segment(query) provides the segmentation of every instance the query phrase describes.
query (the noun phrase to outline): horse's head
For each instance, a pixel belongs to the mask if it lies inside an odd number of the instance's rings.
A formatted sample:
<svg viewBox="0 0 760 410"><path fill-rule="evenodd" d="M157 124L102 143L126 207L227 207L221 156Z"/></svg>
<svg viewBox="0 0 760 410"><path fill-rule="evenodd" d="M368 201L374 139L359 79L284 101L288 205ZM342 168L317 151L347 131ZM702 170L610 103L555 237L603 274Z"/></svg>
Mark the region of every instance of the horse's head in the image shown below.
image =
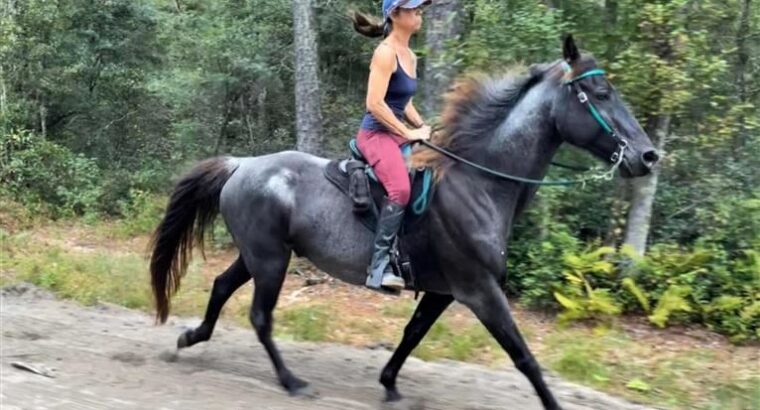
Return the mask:
<svg viewBox="0 0 760 410"><path fill-rule="evenodd" d="M571 35L564 40L563 63L565 74L562 81L563 90L557 94L552 110L558 132L564 141L584 149L598 157L613 164L620 162L621 175L628 178L647 175L660 157L651 141L638 122L628 109L615 89L604 75L604 71L598 68L594 58L580 53Z"/></svg>

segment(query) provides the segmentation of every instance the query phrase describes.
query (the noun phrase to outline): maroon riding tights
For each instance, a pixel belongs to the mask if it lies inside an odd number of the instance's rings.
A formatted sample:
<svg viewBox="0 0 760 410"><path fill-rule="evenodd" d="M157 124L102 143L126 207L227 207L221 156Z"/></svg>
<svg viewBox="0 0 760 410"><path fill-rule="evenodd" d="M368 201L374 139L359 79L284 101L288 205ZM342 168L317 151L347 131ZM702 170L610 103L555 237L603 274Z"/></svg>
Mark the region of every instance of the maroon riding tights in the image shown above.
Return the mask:
<svg viewBox="0 0 760 410"><path fill-rule="evenodd" d="M389 200L399 205L406 206L410 199L410 182L406 163L399 146L408 142L405 138L387 131L360 129L356 139L359 150L374 170L375 174L385 189Z"/></svg>

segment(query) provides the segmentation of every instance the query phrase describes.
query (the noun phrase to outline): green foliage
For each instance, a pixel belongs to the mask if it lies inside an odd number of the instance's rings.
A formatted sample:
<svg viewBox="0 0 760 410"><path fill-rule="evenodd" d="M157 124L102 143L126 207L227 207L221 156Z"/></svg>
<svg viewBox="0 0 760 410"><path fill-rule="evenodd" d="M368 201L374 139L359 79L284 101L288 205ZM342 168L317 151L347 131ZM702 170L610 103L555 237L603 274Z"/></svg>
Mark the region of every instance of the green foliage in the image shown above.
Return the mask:
<svg viewBox="0 0 760 410"><path fill-rule="evenodd" d="M577 254L565 254L565 281L553 292L554 299L564 309L559 318L565 321L589 319L607 319L626 312L635 312L639 309L651 313L648 317L651 323L659 327L664 327L671 323L702 323L729 336L737 342L760 337L760 272L757 252L747 251L743 258L725 261L716 256L717 250L697 249L687 253L677 247L658 246L645 258L633 259L633 254L627 250L616 251L606 247ZM654 308L650 308L650 300L655 302Z"/></svg>
<svg viewBox="0 0 760 410"><path fill-rule="evenodd" d="M128 237L152 232L161 220L166 204L166 198L155 194L137 189L133 189L126 200L120 201L120 214L123 216L119 222L119 229L121 234Z"/></svg>
<svg viewBox="0 0 760 410"><path fill-rule="evenodd" d="M0 136L2 147L0 167L0 180L3 190L7 191L13 198L35 209L47 209L53 217L80 215L97 211L101 189L99 184L100 170L94 161L34 134L26 132L16 132Z"/></svg>
<svg viewBox="0 0 760 410"><path fill-rule="evenodd" d="M560 316L560 320L564 321L593 318L602 318L615 316L621 313L621 308L607 289L594 289L595 279L612 274L614 266L602 258L616 251L612 248L602 247L595 250L577 255L566 253L564 260L566 268L564 273L567 284L562 288L566 295L558 291L554 293L555 298L566 309Z"/></svg>
<svg viewBox="0 0 760 410"><path fill-rule="evenodd" d="M511 293L519 294L523 302L530 307L546 309L554 306L553 292L559 289L563 282L563 258L565 252L573 252L580 247L580 241L568 232L566 226L556 225L548 232L545 239L538 241L534 239L522 239L519 235L513 240L508 260L508 267L507 286ZM538 232L530 231L522 234L538 235ZM528 225L534 227L537 225Z"/></svg>
<svg viewBox="0 0 760 410"><path fill-rule="evenodd" d="M665 327L671 315L678 312L692 312L692 308L686 298L688 296L691 289L685 286L680 286L672 285L660 297L652 315L648 317L651 322L660 327Z"/></svg>
<svg viewBox="0 0 760 410"><path fill-rule="evenodd" d="M643 392L647 392L651 390L652 388L649 384L638 378L634 378L629 382L626 385L627 388Z"/></svg>
<svg viewBox="0 0 760 410"><path fill-rule="evenodd" d="M561 11L548 8L544 2L536 1L507 2L492 0L478 0L471 2L468 6L472 19L471 23L472 28L465 40L457 47L460 59L467 68L492 71L494 67L506 67L517 62L533 62L554 60L561 57L557 52L558 40L569 26L561 20Z"/></svg>
<svg viewBox="0 0 760 410"><path fill-rule="evenodd" d="M648 298L644 291L635 283L634 279L630 277L625 277L621 282L622 286L633 295L642 307L644 311L648 313L651 309L650 303Z"/></svg>

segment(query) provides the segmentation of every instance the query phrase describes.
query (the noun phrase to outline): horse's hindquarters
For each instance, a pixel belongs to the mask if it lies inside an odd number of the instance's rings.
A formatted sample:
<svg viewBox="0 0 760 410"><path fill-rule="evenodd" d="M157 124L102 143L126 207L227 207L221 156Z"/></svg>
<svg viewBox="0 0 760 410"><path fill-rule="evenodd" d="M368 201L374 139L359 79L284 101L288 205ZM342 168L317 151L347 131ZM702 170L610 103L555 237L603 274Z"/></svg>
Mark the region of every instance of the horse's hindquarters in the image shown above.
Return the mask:
<svg viewBox="0 0 760 410"><path fill-rule="evenodd" d="M239 247L271 246L274 242L295 251L297 255L308 258L320 269L337 278L350 283L363 284L370 253L372 233L357 220L352 211L352 205L349 199L324 178L323 173L327 160L299 152L283 152L266 156L241 159L239 168L223 189L220 204L220 210L235 240Z"/></svg>

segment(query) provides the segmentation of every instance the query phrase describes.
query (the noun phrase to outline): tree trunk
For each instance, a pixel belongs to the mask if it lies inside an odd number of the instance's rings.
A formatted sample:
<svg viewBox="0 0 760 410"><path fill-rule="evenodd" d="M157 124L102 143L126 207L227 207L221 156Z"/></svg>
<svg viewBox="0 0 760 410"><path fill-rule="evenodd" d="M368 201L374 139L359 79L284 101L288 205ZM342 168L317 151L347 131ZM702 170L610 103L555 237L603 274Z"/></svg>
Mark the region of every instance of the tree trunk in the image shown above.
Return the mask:
<svg viewBox="0 0 760 410"><path fill-rule="evenodd" d="M5 125L6 121L8 121L7 114L7 90L5 82L4 72L4 68L0 65L0 125Z"/></svg>
<svg viewBox="0 0 760 410"><path fill-rule="evenodd" d="M267 91L266 85L262 85L262 87L260 91L257 96L257 121L256 121L259 132L263 134L268 133L269 126L268 123L266 107Z"/></svg>
<svg viewBox="0 0 760 410"><path fill-rule="evenodd" d="M629 201L628 194L630 191L630 185L629 181L618 176L614 181L615 187L610 218L604 240L603 242L604 246L616 247L621 243L625 227Z"/></svg>
<svg viewBox="0 0 760 410"><path fill-rule="evenodd" d="M214 156L220 155L220 152L224 151L226 146L226 140L227 128L229 124L231 117L232 109L235 101L230 99L229 94L226 98L224 113L217 138L214 148Z"/></svg>
<svg viewBox="0 0 760 410"><path fill-rule="evenodd" d="M607 32L607 36L610 40L614 40L618 39L618 35L617 31L620 28L617 26L618 18L618 0L605 0L604 9L605 7L605 17L604 15L605 31ZM605 55L607 62L613 62L619 42L617 41L608 41L607 44Z"/></svg>
<svg viewBox="0 0 760 410"><path fill-rule="evenodd" d="M16 0L7 0L5 1L4 2L4 6L2 12L2 16L4 17L11 16L15 15L16 10L15 6Z"/></svg>
<svg viewBox="0 0 760 410"><path fill-rule="evenodd" d="M240 109L243 120L247 134L248 148L249 152L251 152L255 145L255 139L253 119L251 113L253 107L251 106L250 102L252 98L246 95L247 98L240 98Z"/></svg>
<svg viewBox="0 0 760 410"><path fill-rule="evenodd" d="M44 139L47 135L47 110L44 104L40 102L39 109L39 115L40 127L41 135Z"/></svg>
<svg viewBox="0 0 760 410"><path fill-rule="evenodd" d="M322 150L322 122L320 88L318 73L318 55L314 17L313 0L293 0L293 11L295 54L295 90L297 149L301 151L319 155Z"/></svg>
<svg viewBox="0 0 760 410"><path fill-rule="evenodd" d="M624 244L631 245L638 255L644 255L650 230L652 207L656 193L660 167L656 167L650 175L632 180L631 185L631 196L630 207L627 220ZM667 115L656 115L650 119L647 125L647 134L655 137L656 148L661 154L664 149L670 126L671 117Z"/></svg>
<svg viewBox="0 0 760 410"><path fill-rule="evenodd" d="M455 74L456 67L446 61L444 53L446 42L455 39L462 34L463 26L463 12L461 0L438 0L431 5L426 15L426 40L427 56L425 61L423 107L425 114L429 116L437 115L441 102L441 98Z"/></svg>
<svg viewBox="0 0 760 410"><path fill-rule="evenodd" d="M743 0L736 39L737 57L735 76L738 100L742 103L747 103L749 99L747 90L748 68L750 53L747 44L747 40L750 34L749 19L751 0ZM745 120L743 117L739 119L739 131L736 135L734 141L734 152L739 153L745 142L746 130L744 124Z"/></svg>

